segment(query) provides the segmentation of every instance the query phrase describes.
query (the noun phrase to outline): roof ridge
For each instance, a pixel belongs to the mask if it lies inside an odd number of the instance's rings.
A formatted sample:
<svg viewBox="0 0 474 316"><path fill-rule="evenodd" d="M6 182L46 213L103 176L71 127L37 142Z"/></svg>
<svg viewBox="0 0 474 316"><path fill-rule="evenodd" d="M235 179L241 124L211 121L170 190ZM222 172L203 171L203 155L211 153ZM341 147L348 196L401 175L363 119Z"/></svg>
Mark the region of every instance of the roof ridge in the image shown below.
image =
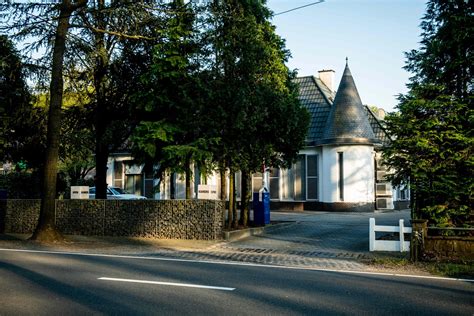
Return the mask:
<svg viewBox="0 0 474 316"><path fill-rule="evenodd" d="M305 76L298 76L294 79L304 79L314 77L314 75L309 75Z"/></svg>
<svg viewBox="0 0 474 316"><path fill-rule="evenodd" d="M321 81L322 84L325 84L318 78L317 78L313 75L310 77L314 80L313 81L323 96L330 106L332 106L333 102L333 100L330 100L326 94L320 86L318 82L318 80ZM328 90L331 91L326 85L325 85Z"/></svg>

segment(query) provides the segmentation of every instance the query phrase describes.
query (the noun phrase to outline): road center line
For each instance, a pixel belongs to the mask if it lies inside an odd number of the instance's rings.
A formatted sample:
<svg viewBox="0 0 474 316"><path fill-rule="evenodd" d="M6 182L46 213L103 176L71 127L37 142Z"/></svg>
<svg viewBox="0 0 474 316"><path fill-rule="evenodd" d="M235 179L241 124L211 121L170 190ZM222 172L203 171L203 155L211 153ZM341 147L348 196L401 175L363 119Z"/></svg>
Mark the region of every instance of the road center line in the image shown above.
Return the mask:
<svg viewBox="0 0 474 316"><path fill-rule="evenodd" d="M234 291L235 289L236 288L224 287L211 286L203 285L191 284L181 283L163 282L155 281L141 280L129 279L115 278L101 277L97 280L112 281L120 282L137 283L146 284L165 285L169 286L186 287L194 288L209 289L227 291Z"/></svg>

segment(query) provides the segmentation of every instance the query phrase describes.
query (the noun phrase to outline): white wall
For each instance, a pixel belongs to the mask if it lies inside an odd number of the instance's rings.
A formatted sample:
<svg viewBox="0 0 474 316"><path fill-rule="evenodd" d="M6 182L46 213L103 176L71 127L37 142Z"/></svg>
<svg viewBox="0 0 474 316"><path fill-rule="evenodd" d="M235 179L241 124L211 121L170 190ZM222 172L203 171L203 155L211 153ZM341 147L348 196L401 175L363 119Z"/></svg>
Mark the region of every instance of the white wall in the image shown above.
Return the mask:
<svg viewBox="0 0 474 316"><path fill-rule="evenodd" d="M107 164L106 181L108 186L113 186L114 184L113 180L114 166L114 158L109 156Z"/></svg>
<svg viewBox="0 0 474 316"><path fill-rule="evenodd" d="M347 145L345 146L323 146L320 165L322 169L321 175L321 201L327 203L339 202L360 203L370 203L374 202L374 184L375 180L374 169L374 155L373 146L363 145ZM344 194L344 201L340 200L338 180L339 182L339 175L338 152L343 152Z"/></svg>

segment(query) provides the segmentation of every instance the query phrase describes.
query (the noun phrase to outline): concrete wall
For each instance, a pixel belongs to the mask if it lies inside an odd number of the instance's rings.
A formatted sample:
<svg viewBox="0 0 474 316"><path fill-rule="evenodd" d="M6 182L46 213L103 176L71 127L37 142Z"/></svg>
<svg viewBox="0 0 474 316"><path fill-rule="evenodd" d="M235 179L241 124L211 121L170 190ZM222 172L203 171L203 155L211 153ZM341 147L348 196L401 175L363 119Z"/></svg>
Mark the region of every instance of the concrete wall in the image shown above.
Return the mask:
<svg viewBox="0 0 474 316"><path fill-rule="evenodd" d="M57 200L56 205L56 213L55 218L57 227L65 234L107 236L152 237L170 239L188 239L211 240L221 239L223 233L224 205L222 201L200 200L164 200L160 201L152 200L121 201L117 200ZM32 233L37 223L39 214L40 200L0 200L0 232L15 233Z"/></svg>

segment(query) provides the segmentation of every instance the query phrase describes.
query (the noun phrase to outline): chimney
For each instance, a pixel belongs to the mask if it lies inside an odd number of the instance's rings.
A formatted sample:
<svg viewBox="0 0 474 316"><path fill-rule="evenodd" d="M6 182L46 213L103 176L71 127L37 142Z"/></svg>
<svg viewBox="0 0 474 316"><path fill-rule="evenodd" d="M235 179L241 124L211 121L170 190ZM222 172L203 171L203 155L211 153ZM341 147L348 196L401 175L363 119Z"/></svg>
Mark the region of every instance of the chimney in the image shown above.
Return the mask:
<svg viewBox="0 0 474 316"><path fill-rule="evenodd" d="M327 69L329 70L322 70L318 71L319 75L319 79L328 87L331 92L334 91L334 79L335 71L331 69Z"/></svg>
<svg viewBox="0 0 474 316"><path fill-rule="evenodd" d="M376 115L379 120L384 120L386 115L386 113L384 109L380 108L378 108L377 111Z"/></svg>

